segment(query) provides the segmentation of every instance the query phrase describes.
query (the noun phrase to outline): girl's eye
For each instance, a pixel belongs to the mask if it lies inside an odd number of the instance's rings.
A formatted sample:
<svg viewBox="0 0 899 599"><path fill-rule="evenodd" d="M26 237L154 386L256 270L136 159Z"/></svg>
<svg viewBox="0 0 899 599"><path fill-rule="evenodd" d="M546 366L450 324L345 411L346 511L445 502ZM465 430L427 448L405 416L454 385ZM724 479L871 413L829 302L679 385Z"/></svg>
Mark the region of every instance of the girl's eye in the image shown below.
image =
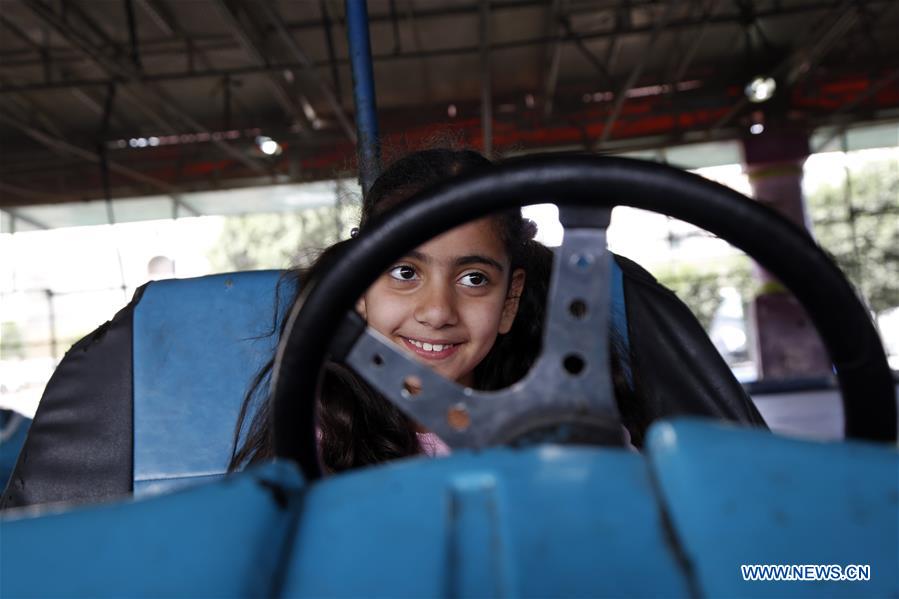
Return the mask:
<svg viewBox="0 0 899 599"><path fill-rule="evenodd" d="M464 274L460 279L460 282L464 285L470 287L482 287L488 283L488 278L483 273L477 272L472 272Z"/></svg>
<svg viewBox="0 0 899 599"><path fill-rule="evenodd" d="M391 278L401 281L409 281L417 279L418 275L413 267L408 265L399 265L390 269L388 273Z"/></svg>

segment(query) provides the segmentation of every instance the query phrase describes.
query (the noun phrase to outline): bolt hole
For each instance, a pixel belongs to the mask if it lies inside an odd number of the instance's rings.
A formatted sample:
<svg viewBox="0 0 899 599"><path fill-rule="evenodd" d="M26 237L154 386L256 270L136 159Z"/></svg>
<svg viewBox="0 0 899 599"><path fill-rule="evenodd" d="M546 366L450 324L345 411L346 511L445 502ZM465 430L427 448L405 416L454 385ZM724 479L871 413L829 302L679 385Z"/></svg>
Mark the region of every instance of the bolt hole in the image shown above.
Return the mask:
<svg viewBox="0 0 899 599"><path fill-rule="evenodd" d="M447 413L447 422L455 431L463 431L469 428L471 421L471 417L465 405L460 403L450 408Z"/></svg>
<svg viewBox="0 0 899 599"><path fill-rule="evenodd" d="M374 354L372 358L372 363L376 366L381 366L383 365L384 361L382 356L378 354Z"/></svg>
<svg viewBox="0 0 899 599"><path fill-rule="evenodd" d="M420 378L413 375L411 375L404 378L401 394L408 399L419 395L422 390L422 383Z"/></svg>
<svg viewBox="0 0 899 599"><path fill-rule="evenodd" d="M583 358L575 354L568 354L563 360L563 367L570 375L579 375L584 369L586 364Z"/></svg>
<svg viewBox="0 0 899 599"><path fill-rule="evenodd" d="M587 312L587 305L584 301L580 299L576 299L570 303L569 307L569 311L572 316L576 319L581 320L586 316Z"/></svg>

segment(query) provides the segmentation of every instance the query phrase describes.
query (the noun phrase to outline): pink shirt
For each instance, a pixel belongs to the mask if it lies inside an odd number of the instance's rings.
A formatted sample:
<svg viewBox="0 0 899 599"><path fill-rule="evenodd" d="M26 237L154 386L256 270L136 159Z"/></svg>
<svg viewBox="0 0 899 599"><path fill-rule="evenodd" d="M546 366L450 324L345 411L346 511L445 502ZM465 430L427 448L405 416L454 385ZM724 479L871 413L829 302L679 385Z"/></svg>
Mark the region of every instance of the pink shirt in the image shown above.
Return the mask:
<svg viewBox="0 0 899 599"><path fill-rule="evenodd" d="M448 455L452 452L447 444L434 433L429 432L427 433L416 433L417 438L422 451L426 455L430 457L436 457ZM320 429L316 427L316 436L319 443L321 442L322 434Z"/></svg>
<svg viewBox="0 0 899 599"><path fill-rule="evenodd" d="M450 454L451 450L446 443L435 434L431 432L426 433L416 433L419 444L424 454L433 457L445 456Z"/></svg>

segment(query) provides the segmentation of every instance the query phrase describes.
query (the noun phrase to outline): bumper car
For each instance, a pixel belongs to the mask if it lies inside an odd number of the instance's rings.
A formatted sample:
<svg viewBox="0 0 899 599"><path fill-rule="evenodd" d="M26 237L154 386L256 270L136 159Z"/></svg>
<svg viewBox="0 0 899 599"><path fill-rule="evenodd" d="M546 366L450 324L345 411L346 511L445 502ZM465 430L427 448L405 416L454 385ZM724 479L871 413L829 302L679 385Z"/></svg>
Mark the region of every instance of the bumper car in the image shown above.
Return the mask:
<svg viewBox="0 0 899 599"><path fill-rule="evenodd" d="M305 283L293 307L273 295L278 272L221 275L192 282L195 298L177 281L155 283L109 324L73 347L51 381L3 498L0 538L0 596L350 597L899 596L899 460L895 384L870 317L841 272L805 232L736 192L672 168L625 159L549 155L508 162L487 173L463 176L395 210L352 243L326 276ZM612 206L620 204L656 211L696 224L748 253L789 287L810 314L831 356L842 393L847 440L813 443L703 418L677 417L655 421L639 453L626 445L609 377L609 327L629 327L605 234ZM395 258L447 229L498 210L545 201L557 203L566 234L554 260L542 355L524 380L505 390L482 393L448 382L370 330L353 310L354 301ZM320 371L327 358L344 361L389 399L453 447L453 455L438 459L414 458L326 477L317 458L314 399ZM282 316L288 322L276 353L271 424L279 460L235 474L223 474L247 377L275 350L270 332ZM699 350L679 356L685 373L707 361ZM685 385L669 392L700 397L710 390ZM217 326L196 325L218 314ZM417 393L408 393L408 378L415 377Z"/></svg>

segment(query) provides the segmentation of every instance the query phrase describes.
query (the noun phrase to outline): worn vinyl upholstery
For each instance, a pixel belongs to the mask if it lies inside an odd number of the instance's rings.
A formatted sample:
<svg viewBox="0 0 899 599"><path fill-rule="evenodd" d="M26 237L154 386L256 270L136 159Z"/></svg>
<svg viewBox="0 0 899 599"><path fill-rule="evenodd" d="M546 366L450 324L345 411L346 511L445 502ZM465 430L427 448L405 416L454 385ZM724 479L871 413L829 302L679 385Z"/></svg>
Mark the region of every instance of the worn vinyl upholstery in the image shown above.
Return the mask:
<svg viewBox="0 0 899 599"><path fill-rule="evenodd" d="M134 309L139 302L144 288L140 288L132 301L109 321L71 347L48 382L27 438L0 502L0 509L60 501L91 502L128 494L132 484L132 325Z"/></svg>

